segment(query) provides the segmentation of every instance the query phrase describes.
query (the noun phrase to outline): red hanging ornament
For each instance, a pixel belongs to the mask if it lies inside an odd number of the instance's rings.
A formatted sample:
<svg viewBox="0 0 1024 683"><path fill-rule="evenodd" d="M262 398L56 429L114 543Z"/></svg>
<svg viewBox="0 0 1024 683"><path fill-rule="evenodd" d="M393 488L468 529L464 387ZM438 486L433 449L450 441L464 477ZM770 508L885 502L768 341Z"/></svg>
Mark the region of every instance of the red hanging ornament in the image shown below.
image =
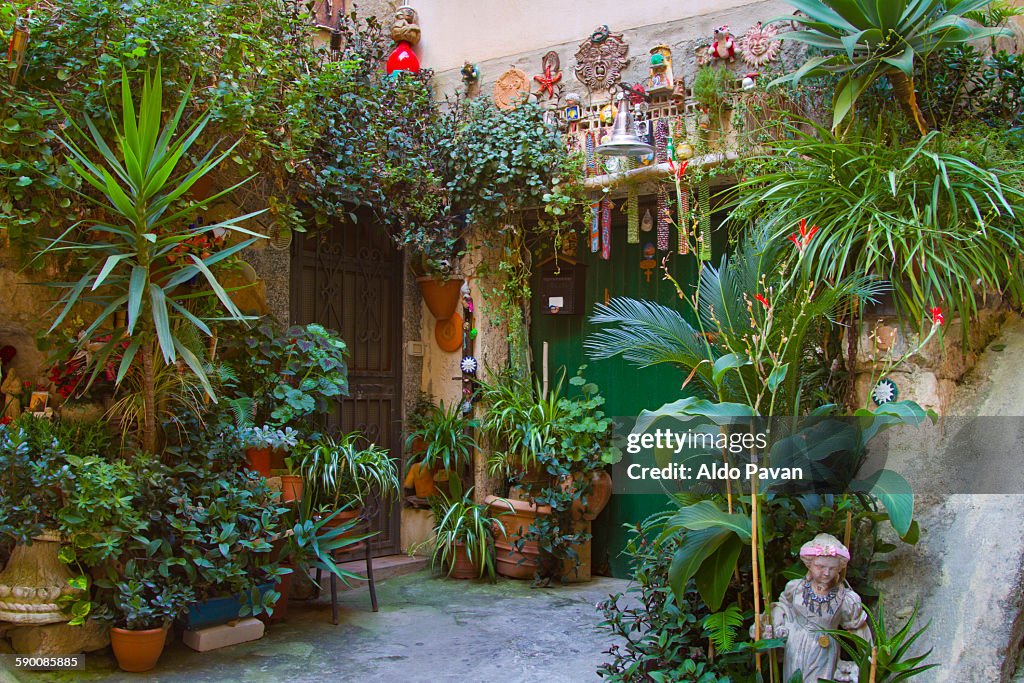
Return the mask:
<svg viewBox="0 0 1024 683"><path fill-rule="evenodd" d="M388 58L386 64L386 73L389 75L396 71L408 71L414 73L420 72L420 63L418 58L413 51L410 43L406 41L399 41Z"/></svg>

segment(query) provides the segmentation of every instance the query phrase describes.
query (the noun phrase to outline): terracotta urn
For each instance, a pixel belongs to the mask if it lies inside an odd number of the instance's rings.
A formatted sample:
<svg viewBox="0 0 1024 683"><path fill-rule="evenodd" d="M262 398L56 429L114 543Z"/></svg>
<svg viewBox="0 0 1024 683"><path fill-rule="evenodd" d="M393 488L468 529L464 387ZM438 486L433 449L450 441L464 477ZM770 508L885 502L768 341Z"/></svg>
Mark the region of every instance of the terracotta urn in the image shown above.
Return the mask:
<svg viewBox="0 0 1024 683"><path fill-rule="evenodd" d="M535 518L539 515L551 515L551 506L539 506L529 501L514 499L503 499L496 496L488 496L483 500L488 507L488 514L499 519L504 528L504 533L497 529L495 535L495 564L497 573L510 578L525 579L533 579L540 566L540 546L535 540L523 540L520 549L516 547L518 541L526 535Z"/></svg>
<svg viewBox="0 0 1024 683"><path fill-rule="evenodd" d="M302 499L304 488L303 476L286 474L281 476L281 480L282 502L289 502L298 501Z"/></svg>
<svg viewBox="0 0 1024 683"><path fill-rule="evenodd" d="M247 464L249 469L257 472L265 477L271 476L271 458L272 450L269 448L246 448L246 455Z"/></svg>
<svg viewBox="0 0 1024 683"><path fill-rule="evenodd" d="M61 610L57 603L59 597L79 592L68 585L68 580L74 577L58 556L60 545L60 536L51 532L34 538L31 545L15 545L5 570L0 574L0 621L22 624L47 624L65 622L69 619Z"/></svg>

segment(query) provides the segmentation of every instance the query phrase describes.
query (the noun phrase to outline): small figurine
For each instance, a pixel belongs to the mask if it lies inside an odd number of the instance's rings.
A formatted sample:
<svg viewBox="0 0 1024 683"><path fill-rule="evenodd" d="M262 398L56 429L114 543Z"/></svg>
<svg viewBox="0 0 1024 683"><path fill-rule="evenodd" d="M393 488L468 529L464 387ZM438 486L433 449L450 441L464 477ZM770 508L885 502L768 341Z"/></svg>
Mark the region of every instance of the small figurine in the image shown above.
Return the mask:
<svg viewBox="0 0 1024 683"><path fill-rule="evenodd" d="M715 29L714 34L714 40L708 51L711 60L719 59L734 63L736 47L734 39L727 24Z"/></svg>
<svg viewBox="0 0 1024 683"><path fill-rule="evenodd" d="M786 585L778 601L771 606L771 624L767 623L766 615L761 616L762 638L786 638L783 681L788 681L799 669L806 683L816 683L822 679L857 682L859 672L856 665L839 659L840 649L835 639L823 631L841 629L850 631L871 643L872 637L860 596L852 590L844 578L845 568L850 558L849 550L836 538L828 534L819 534L800 548L800 557L808 571L804 578L791 580ZM751 637L754 637L755 626L751 626Z"/></svg>
<svg viewBox="0 0 1024 683"><path fill-rule="evenodd" d="M747 90L753 90L756 86L756 79L760 74L757 72L751 72L744 75L741 84L741 88L746 91Z"/></svg>
<svg viewBox="0 0 1024 683"><path fill-rule="evenodd" d="M394 19L391 30L391 37L397 43L405 41L414 47L419 42L421 35L421 30L418 24L418 15L414 8L408 5L402 5L395 10Z"/></svg>
<svg viewBox="0 0 1024 683"><path fill-rule="evenodd" d="M650 70L650 75L646 82L646 88L649 93L671 91L674 86L674 79L672 67L671 49L666 45L660 44L651 49Z"/></svg>
<svg viewBox="0 0 1024 683"><path fill-rule="evenodd" d="M478 82L480 78L480 73L478 67L474 64L468 61L465 61L460 73L463 81L468 87Z"/></svg>

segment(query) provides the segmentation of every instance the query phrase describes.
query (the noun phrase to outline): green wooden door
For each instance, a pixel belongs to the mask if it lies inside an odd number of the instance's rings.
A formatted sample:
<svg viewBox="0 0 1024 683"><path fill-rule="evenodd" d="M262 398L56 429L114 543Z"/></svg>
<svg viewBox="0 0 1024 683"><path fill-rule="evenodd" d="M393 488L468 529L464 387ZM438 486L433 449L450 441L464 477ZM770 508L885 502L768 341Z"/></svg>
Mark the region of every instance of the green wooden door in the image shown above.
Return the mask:
<svg viewBox="0 0 1024 683"><path fill-rule="evenodd" d="M611 258L606 261L590 251L588 242L581 236L575 259L586 266L585 303L582 315L551 315L544 309L536 266L533 284L531 338L534 370L539 376L542 372L543 344L548 343L549 381L554 385L564 368L567 377L574 376L580 365L587 364L586 377L597 384L606 400L606 414L613 416L635 416L643 409L653 409L685 395L681 387L685 377L679 369L665 365L640 370L619 358L597 361L586 359L583 340L595 327L587 321L595 303L622 296L651 300L685 311L686 305L680 301L672 283L664 279L660 266L664 251L656 254L657 267L652 272L641 269L644 247L649 243L656 244L656 231L640 232L640 244L628 244L625 217L620 211L613 214ZM621 555L628 536L623 524L634 524L665 508L667 499L659 495L613 495L610 504L593 524L593 567L599 571L609 570L614 577L629 576L629 560ZM694 256L673 254L669 266L672 276L691 294L699 268ZM713 231L713 258L717 264L727 243L724 229ZM654 205L640 204L641 217L648 205L654 215ZM543 260L551 256L550 252L536 256Z"/></svg>

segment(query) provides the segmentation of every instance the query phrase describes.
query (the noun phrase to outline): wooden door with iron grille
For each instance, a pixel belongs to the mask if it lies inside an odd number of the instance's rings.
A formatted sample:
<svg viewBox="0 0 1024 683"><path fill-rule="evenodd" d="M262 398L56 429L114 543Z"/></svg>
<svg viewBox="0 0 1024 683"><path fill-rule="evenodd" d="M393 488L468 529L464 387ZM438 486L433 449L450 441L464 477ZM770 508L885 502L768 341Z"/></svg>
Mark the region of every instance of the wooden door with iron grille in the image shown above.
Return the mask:
<svg viewBox="0 0 1024 683"><path fill-rule="evenodd" d="M401 370L403 265L401 255L381 228L373 223L368 215L361 215L359 223L346 223L304 234L296 233L292 246L290 310L293 324L319 323L340 333L348 347L350 393L327 422L327 429L333 433L359 431L370 441L388 449L393 457L401 459ZM400 552L400 507L397 501L382 508L374 526L379 533L372 541L373 553L378 556Z"/></svg>

